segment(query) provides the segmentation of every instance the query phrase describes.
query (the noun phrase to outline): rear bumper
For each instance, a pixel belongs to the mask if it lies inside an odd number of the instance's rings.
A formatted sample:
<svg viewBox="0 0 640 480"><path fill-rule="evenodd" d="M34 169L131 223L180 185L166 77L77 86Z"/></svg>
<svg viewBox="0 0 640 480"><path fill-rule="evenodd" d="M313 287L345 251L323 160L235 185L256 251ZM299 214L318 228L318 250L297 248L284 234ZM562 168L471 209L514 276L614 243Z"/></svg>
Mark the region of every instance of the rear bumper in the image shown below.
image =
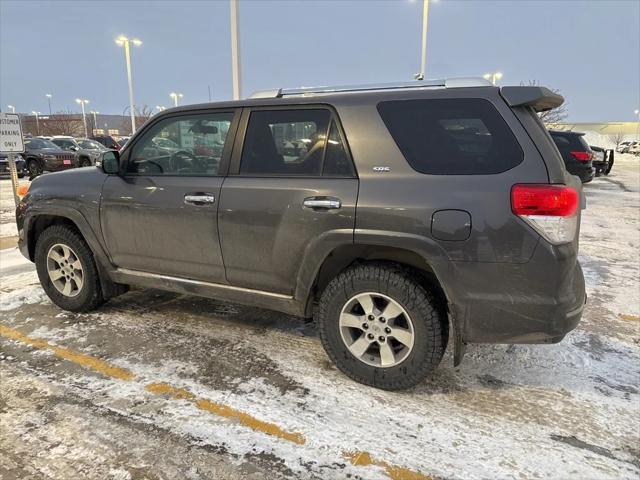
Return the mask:
<svg viewBox="0 0 640 480"><path fill-rule="evenodd" d="M455 266L456 290L460 292L452 306L464 341L468 343L556 343L577 326L581 318L586 300L584 276L577 260L574 245L555 247L540 241L531 260L524 264L512 264L457 262Z"/></svg>
<svg viewBox="0 0 640 480"><path fill-rule="evenodd" d="M590 181L594 178L595 174L595 170L591 162L585 165L567 165L567 169L569 172L571 174L579 177L582 183L586 183Z"/></svg>

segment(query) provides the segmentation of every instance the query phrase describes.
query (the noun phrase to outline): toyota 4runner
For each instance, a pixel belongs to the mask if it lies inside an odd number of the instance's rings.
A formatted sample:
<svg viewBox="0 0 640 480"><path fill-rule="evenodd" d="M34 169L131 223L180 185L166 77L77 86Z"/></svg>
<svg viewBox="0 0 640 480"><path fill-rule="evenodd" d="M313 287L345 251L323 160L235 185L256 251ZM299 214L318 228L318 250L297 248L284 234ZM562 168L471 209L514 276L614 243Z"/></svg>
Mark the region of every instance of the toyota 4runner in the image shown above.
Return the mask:
<svg viewBox="0 0 640 480"><path fill-rule="evenodd" d="M450 327L456 366L461 360L467 343L552 343L560 341L579 321L586 300L583 275L577 259L580 213L584 200L580 181L565 170L561 155L535 113L561 105L563 98L545 88L532 86L495 87L483 80L454 79L401 84L263 91L246 100L179 107L155 115L119 152L106 151L96 167L37 177L17 209L20 249L36 266L41 285L55 305L70 311L91 311L134 284L256 306L316 320L322 345L340 370L356 381L384 389L403 389L417 384L440 363L448 343Z"/></svg>

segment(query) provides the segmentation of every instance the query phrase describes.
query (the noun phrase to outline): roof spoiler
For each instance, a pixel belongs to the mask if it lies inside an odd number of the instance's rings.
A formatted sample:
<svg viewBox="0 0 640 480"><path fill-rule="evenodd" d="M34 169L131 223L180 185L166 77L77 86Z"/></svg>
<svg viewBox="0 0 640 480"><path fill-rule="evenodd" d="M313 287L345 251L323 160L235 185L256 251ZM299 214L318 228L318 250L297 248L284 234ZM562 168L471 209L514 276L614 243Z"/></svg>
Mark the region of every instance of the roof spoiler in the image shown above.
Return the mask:
<svg viewBox="0 0 640 480"><path fill-rule="evenodd" d="M539 112L547 111L560 106L564 102L564 98L560 95L553 92L546 87L532 86L507 86L499 88L501 95L510 107L531 107L534 111Z"/></svg>

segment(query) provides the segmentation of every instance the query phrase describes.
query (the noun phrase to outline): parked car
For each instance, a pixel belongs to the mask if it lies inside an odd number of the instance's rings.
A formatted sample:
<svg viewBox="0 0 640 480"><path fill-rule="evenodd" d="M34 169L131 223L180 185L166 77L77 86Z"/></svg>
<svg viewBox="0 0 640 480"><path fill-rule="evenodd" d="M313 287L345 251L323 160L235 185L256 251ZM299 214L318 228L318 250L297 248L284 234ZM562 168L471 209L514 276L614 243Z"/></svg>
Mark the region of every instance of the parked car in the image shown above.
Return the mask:
<svg viewBox="0 0 640 480"><path fill-rule="evenodd" d="M589 146L593 152L593 158L592 163L595 170L595 176L608 175L613 167L614 159L614 149L606 149L596 146Z"/></svg>
<svg viewBox="0 0 640 480"><path fill-rule="evenodd" d="M120 146L122 148L124 147L126 143L130 138L129 136L123 136L121 137L117 137L116 140L117 142Z"/></svg>
<svg viewBox="0 0 640 480"><path fill-rule="evenodd" d="M0 177L9 177L10 175L8 156L4 153L0 153ZM24 159L21 154L15 154L16 169L19 178L23 178L26 172L26 163Z"/></svg>
<svg viewBox="0 0 640 480"><path fill-rule="evenodd" d="M629 153L637 156L640 155L640 142L633 142L628 148L625 153Z"/></svg>
<svg viewBox="0 0 640 480"><path fill-rule="evenodd" d="M593 152L582 136L586 134L579 132L551 130L549 132L562 156L565 166L569 173L578 176L583 183L591 182L595 175L595 170L593 166Z"/></svg>
<svg viewBox="0 0 640 480"><path fill-rule="evenodd" d="M53 172L78 167L78 162L74 152L70 152L62 149L51 141L39 138L24 139L25 151L23 155L25 159L30 178L32 179L40 175L45 172Z"/></svg>
<svg viewBox="0 0 640 480"><path fill-rule="evenodd" d="M620 143L619 143L616 148L616 152L621 153L627 153L629 149L632 145L636 144L638 142L630 141L624 141Z"/></svg>
<svg viewBox="0 0 640 480"><path fill-rule="evenodd" d="M557 343L578 324L586 299L583 275L577 257L581 205L585 202L580 181L565 170L561 156L534 112L558 107L564 99L546 88L525 86L496 87L483 80L455 79L395 85L284 90L234 102L178 107L155 115L133 136L122 152L104 152L99 167L38 178L16 210L20 249L36 266L41 285L55 304L69 311L90 311L134 285L199 295L270 309L302 317L315 316L322 345L338 368L356 381L384 389L405 389L420 382L440 363L453 327L454 365L460 364L466 343ZM157 139L170 137L179 147L175 152L149 156ZM195 153L195 146L224 142L222 152ZM299 139L309 146L296 153L286 145Z"/></svg>
<svg viewBox="0 0 640 480"><path fill-rule="evenodd" d="M90 137L90 139L97 141L108 149L119 150L122 148L118 142L115 137L108 135L98 135Z"/></svg>
<svg viewBox="0 0 640 480"><path fill-rule="evenodd" d="M51 141L62 149L75 152L79 166L84 167L94 165L101 155L101 153L108 149L98 142L90 139L82 138L76 138L69 136L54 136Z"/></svg>

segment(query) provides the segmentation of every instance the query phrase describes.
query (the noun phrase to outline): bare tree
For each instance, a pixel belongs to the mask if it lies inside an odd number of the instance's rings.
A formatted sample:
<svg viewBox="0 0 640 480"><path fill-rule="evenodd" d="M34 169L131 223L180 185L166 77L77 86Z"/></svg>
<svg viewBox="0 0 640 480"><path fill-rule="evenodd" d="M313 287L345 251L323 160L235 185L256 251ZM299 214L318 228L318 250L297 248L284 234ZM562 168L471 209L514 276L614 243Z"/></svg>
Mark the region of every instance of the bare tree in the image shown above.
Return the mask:
<svg viewBox="0 0 640 480"><path fill-rule="evenodd" d="M68 111L66 112L59 112L49 116L45 119L39 119L41 135L57 135L80 136L84 135L84 126L81 115L74 114Z"/></svg>
<svg viewBox="0 0 640 480"><path fill-rule="evenodd" d="M153 115L152 108L145 104L140 108L135 108L135 119L136 129L138 129L144 125L149 118Z"/></svg>
<svg viewBox="0 0 640 480"><path fill-rule="evenodd" d="M620 143L624 140L625 136L620 130L616 133L608 135L608 139L610 142L615 144L615 146L616 150Z"/></svg>
<svg viewBox="0 0 640 480"><path fill-rule="evenodd" d="M568 115L567 106L566 102L560 106L543 112L538 113L539 117L544 124L548 127L551 125L555 125L563 122L567 119ZM529 86L539 86L539 82L535 80L529 80L528 83ZM557 94L560 94L560 90L551 88L551 91ZM522 82L521 85L525 85Z"/></svg>

